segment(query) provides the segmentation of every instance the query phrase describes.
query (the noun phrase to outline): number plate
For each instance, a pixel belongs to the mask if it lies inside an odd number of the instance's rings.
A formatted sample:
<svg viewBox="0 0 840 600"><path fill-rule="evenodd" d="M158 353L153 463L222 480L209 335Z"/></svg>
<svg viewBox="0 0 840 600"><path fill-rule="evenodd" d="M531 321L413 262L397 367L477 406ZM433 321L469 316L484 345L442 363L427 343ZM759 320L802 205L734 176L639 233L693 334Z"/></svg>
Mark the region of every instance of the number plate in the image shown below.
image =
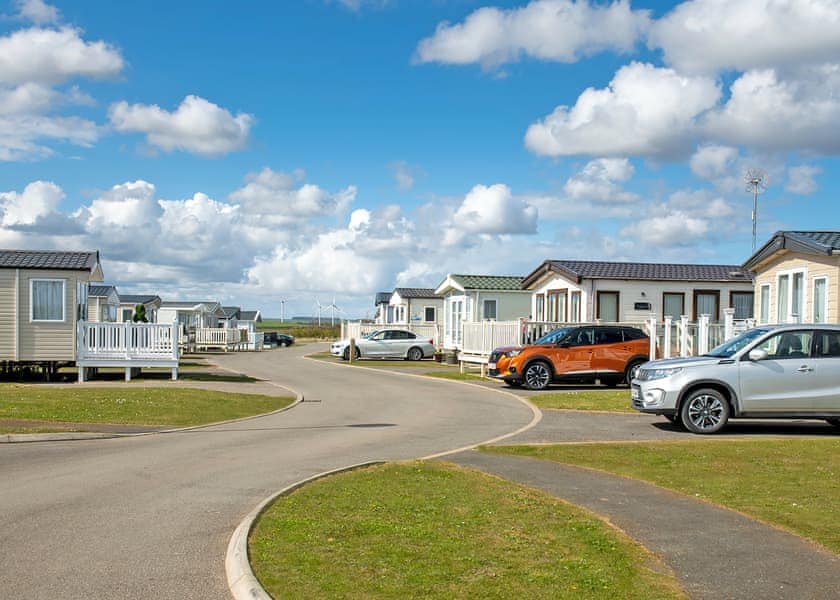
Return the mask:
<svg viewBox="0 0 840 600"><path fill-rule="evenodd" d="M497 363L491 362L489 363L488 364L488 369L494 369L496 368L496 364Z"/></svg>

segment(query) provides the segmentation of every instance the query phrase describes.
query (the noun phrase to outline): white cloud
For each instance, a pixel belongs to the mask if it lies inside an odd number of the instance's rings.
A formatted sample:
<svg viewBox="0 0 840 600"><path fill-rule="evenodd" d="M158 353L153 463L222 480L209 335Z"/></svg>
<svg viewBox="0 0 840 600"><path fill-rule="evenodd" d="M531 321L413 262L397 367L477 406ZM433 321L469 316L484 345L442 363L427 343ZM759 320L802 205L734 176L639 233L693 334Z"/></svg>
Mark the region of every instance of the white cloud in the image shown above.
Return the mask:
<svg viewBox="0 0 840 600"><path fill-rule="evenodd" d="M16 0L15 4L18 6L18 17L24 19L31 21L39 25L57 23L60 19L60 14L57 8L48 4L42 0Z"/></svg>
<svg viewBox="0 0 840 600"><path fill-rule="evenodd" d="M731 97L720 109L708 114L704 120L705 135L727 142L768 151L779 151L801 149L828 154L840 153L840 64L823 66L800 71L794 77L782 78L773 70L747 71L731 85Z"/></svg>
<svg viewBox="0 0 840 600"><path fill-rule="evenodd" d="M98 130L95 123L78 117L53 117L37 115L13 115L9 116L0 116L0 161L17 161L48 156L52 154L54 150L36 141L44 138L65 142L85 147L92 145L98 138Z"/></svg>
<svg viewBox="0 0 840 600"><path fill-rule="evenodd" d="M669 13L655 22L651 29L648 42L651 47L662 48L666 63L685 73L710 73L731 69L742 71L758 68L785 67L836 60L840 49L840 4L835 0L690 0L680 3Z"/></svg>
<svg viewBox="0 0 840 600"><path fill-rule="evenodd" d="M665 215L646 218L625 227L620 232L622 236L639 238L654 246L690 246L705 238L709 231L709 224L707 220L690 216L682 212L675 212Z"/></svg>
<svg viewBox="0 0 840 600"><path fill-rule="evenodd" d="M633 176L635 169L627 158L616 159L598 158L587 163L581 171L568 179L563 188L564 193L572 200L576 202L590 202L603 205L628 203L638 200L638 195L624 190L616 183L627 181Z"/></svg>
<svg viewBox="0 0 840 600"><path fill-rule="evenodd" d="M454 216L454 222L462 231L473 233L498 234L527 234L536 232L537 210L520 199L514 197L509 187L502 184L496 184L491 186L477 185L467 194Z"/></svg>
<svg viewBox="0 0 840 600"><path fill-rule="evenodd" d="M290 223L305 219L342 214L350 206L355 199L357 191L355 186L349 186L334 195L316 185L305 184L295 190L295 181L303 177L302 172L292 175L276 172L267 167L258 173L252 173L246 176L246 185L230 194L230 201L241 204L245 213L259 215L261 219L268 219L270 223L277 224Z"/></svg>
<svg viewBox="0 0 840 600"><path fill-rule="evenodd" d="M163 212L155 196L155 185L141 180L116 185L91 202L90 206L82 209L78 215L84 222L89 231L105 231L117 228L131 228L146 229L155 225Z"/></svg>
<svg viewBox="0 0 840 600"><path fill-rule="evenodd" d="M227 110L198 96L188 95L174 112L167 111L156 105L129 104L124 101L113 104L109 110L109 118L114 128L121 132L139 132L146 135L148 143L166 151L181 150L211 157L223 155L244 147L248 140L249 132L254 120L252 115L241 113L234 116Z"/></svg>
<svg viewBox="0 0 840 600"><path fill-rule="evenodd" d="M786 191L799 195L810 195L817 191L819 186L814 178L822 172L822 168L812 165L801 165L792 167L788 171L788 181L785 187Z"/></svg>
<svg viewBox="0 0 840 600"><path fill-rule="evenodd" d="M731 175L739 158L739 153L737 149L732 147L712 144L700 146L690 160L690 166L692 171L700 178L711 181Z"/></svg>
<svg viewBox="0 0 840 600"><path fill-rule="evenodd" d="M525 137L525 145L535 153L548 156L588 155L605 156L622 156L635 155L674 159L685 154L696 131L697 121L702 114L715 106L720 96L720 89L714 80L706 77L685 77L670 69L658 68L651 65L634 62L619 69L608 88L596 90L590 87L582 93L573 107L558 106L553 113L529 127Z"/></svg>
<svg viewBox="0 0 840 600"><path fill-rule="evenodd" d="M417 48L415 58L416 62L436 62L452 64L480 63L487 68L518 60L523 54L539 59L573 63L581 57L607 50L629 52L649 25L648 11L633 11L628 0L620 0L607 4L593 4L586 0L534 0L524 7L505 10L489 7L479 8L459 24L440 23L431 37L421 40Z"/></svg>
<svg viewBox="0 0 840 600"><path fill-rule="evenodd" d="M59 84L75 77L96 78L114 77L122 71L124 62L120 52L110 45L102 41L88 42L82 39L79 31L68 27L57 29L30 28L16 31L6 36L0 37L0 82L11 84L31 82L46 84Z"/></svg>
<svg viewBox="0 0 840 600"><path fill-rule="evenodd" d="M0 207L3 211L2 221L0 223L4 227L20 225L34 225L41 219L54 213L65 196L63 190L55 183L44 181L36 181L27 185L21 193L13 192L0 193Z"/></svg>
<svg viewBox="0 0 840 600"><path fill-rule="evenodd" d="M399 190L405 191L409 190L414 186L415 180L415 174L418 170L417 168L413 167L404 161L395 161L390 164L389 168L392 172Z"/></svg>

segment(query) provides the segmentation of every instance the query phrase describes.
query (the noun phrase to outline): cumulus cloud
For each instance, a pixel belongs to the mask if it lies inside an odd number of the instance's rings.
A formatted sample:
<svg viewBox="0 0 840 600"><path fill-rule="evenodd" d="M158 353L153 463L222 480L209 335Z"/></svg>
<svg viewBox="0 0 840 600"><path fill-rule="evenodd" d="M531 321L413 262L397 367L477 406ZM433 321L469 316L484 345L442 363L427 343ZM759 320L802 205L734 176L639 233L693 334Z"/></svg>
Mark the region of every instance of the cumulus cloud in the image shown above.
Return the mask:
<svg viewBox="0 0 840 600"><path fill-rule="evenodd" d="M643 245L659 248L684 248L711 243L732 233L735 226L733 219L737 212L724 198L706 190L679 190L671 195L665 203L650 205L646 214L620 229L620 235L640 240Z"/></svg>
<svg viewBox="0 0 840 600"><path fill-rule="evenodd" d="M820 66L799 71L794 77L783 78L773 69L747 71L732 84L730 99L719 109L710 113L704 117L704 131L706 135L726 142L769 151L780 151L802 149L827 154L840 153L840 64Z"/></svg>
<svg viewBox="0 0 840 600"><path fill-rule="evenodd" d="M124 101L113 104L109 110L109 119L115 130L122 132L137 132L145 134L149 144L165 151L181 150L210 157L220 156L244 148L255 118L251 114L240 113L234 116L226 109L195 95L188 95L174 112L169 112L156 105L130 104Z"/></svg>
<svg viewBox="0 0 840 600"><path fill-rule="evenodd" d="M472 13L461 24L440 23L432 36L421 40L416 51L415 60L422 63L435 62L451 64L466 64L477 63L490 67L517 60L524 55L540 59L569 63L604 50L630 52L649 24L649 11L633 11L628 0L620 0L607 4L595 4L585 0L534 0L524 7L505 10L492 7L481 8Z"/></svg>
<svg viewBox="0 0 840 600"><path fill-rule="evenodd" d="M591 155L602 156L624 156L635 155L671 159L684 155L696 131L698 119L707 111L715 106L721 94L718 84L712 78L683 76L671 69L634 62L618 71L607 89L588 88L581 94L573 107L559 106L549 116L531 125L526 132L525 144L531 151L544 156Z"/></svg>
<svg viewBox="0 0 840 600"><path fill-rule="evenodd" d="M399 189L403 191L409 191L414 185L415 181L415 177L420 170L416 167L410 165L404 161L394 161L388 166L392 173Z"/></svg>
<svg viewBox="0 0 840 600"><path fill-rule="evenodd" d="M801 165L792 167L788 171L788 180L785 186L786 191L799 195L810 195L817 191L818 187L815 177L822 172L822 168L812 165Z"/></svg>
<svg viewBox="0 0 840 600"><path fill-rule="evenodd" d="M155 186L145 181L138 180L116 185L91 202L88 207L83 207L78 213L79 218L84 221L88 229L94 231L128 227L144 229L154 225L162 214L162 210L155 196Z"/></svg>
<svg viewBox="0 0 840 600"><path fill-rule="evenodd" d="M230 194L230 200L240 204L246 213L259 215L261 219L267 219L274 224L292 223L300 220L341 214L350 206L355 199L357 191L355 186L350 186L336 193L330 193L316 185L305 184L296 189L294 184L304 175L300 173L291 175L273 171L267 167L258 173L252 173L246 176L246 184Z"/></svg>
<svg viewBox="0 0 840 600"><path fill-rule="evenodd" d="M102 41L89 42L82 39L78 30L67 27L56 29L32 28L16 31L6 36L0 37L0 82L8 84L19 84L28 82L55 85L76 77L93 78L104 78L117 76L124 68L124 61L119 51L110 45Z"/></svg>
<svg viewBox="0 0 840 600"><path fill-rule="evenodd" d="M509 187L503 184L496 184L491 186L477 185L467 194L454 216L454 223L463 231L474 233L499 234L527 234L536 232L537 209L520 199L514 197Z"/></svg>
<svg viewBox="0 0 840 600"><path fill-rule="evenodd" d="M628 159L624 158L618 159L599 158L591 161L585 165L581 171L568 179L563 188L564 193L574 201L592 202L596 204L618 204L638 201L638 196L621 188L617 183L627 181L633 176L635 169Z"/></svg>
<svg viewBox="0 0 840 600"><path fill-rule="evenodd" d="M20 225L34 225L37 221L54 213L65 196L63 190L53 182L43 181L36 181L27 185L21 193L13 191L0 194L0 206L3 212L1 224L5 227Z"/></svg>
<svg viewBox="0 0 840 600"><path fill-rule="evenodd" d="M57 8L48 4L42 0L16 0L15 3L18 9L18 17L22 19L28 20L39 25L57 23L60 19L60 14Z"/></svg>
<svg viewBox="0 0 840 600"><path fill-rule="evenodd" d="M836 60L840 49L840 4L834 0L703 0L689 0L679 4L669 13L654 23L649 34L648 42L651 47L662 49L666 63L685 73L710 73L732 69L740 71L772 67L787 67Z"/></svg>
<svg viewBox="0 0 840 600"><path fill-rule="evenodd" d="M739 158L739 151L732 147L714 144L709 144L699 147L690 160L690 169L700 178L711 181L731 175L735 164Z"/></svg>

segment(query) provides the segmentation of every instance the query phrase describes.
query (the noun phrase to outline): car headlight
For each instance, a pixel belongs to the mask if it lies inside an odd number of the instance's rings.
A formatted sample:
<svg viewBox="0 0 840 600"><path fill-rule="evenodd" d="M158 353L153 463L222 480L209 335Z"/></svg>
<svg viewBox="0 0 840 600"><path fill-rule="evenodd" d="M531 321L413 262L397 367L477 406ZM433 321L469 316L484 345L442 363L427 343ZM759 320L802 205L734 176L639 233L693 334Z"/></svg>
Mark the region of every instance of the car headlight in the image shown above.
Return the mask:
<svg viewBox="0 0 840 600"><path fill-rule="evenodd" d="M521 350L512 350L504 353L508 358L512 358L518 356L521 352Z"/></svg>
<svg viewBox="0 0 840 600"><path fill-rule="evenodd" d="M643 381L650 381L670 377L681 372L684 368L680 367L672 367L670 368L663 368L643 369L639 371L637 378Z"/></svg>

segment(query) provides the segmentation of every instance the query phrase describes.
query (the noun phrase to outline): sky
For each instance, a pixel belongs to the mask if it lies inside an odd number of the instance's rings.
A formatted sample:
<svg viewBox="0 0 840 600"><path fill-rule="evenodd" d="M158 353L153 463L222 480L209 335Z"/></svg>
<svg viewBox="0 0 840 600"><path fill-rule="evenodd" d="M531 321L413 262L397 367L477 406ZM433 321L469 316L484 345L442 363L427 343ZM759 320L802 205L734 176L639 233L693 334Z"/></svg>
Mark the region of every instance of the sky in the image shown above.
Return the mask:
<svg viewBox="0 0 840 600"><path fill-rule="evenodd" d="M757 237L759 246L779 230L840 229L837 169L840 138L840 0L526 1L423 0L150 1L142 2L17 0L0 5L0 248L99 250L106 279L124 293L152 293L171 300L216 300L273 316L310 316L333 301L347 318L373 316L374 293L401 287L436 287L448 273L526 275L547 259L742 264L752 253L752 195L743 181L748 170L761 169L765 186L758 198Z"/></svg>

